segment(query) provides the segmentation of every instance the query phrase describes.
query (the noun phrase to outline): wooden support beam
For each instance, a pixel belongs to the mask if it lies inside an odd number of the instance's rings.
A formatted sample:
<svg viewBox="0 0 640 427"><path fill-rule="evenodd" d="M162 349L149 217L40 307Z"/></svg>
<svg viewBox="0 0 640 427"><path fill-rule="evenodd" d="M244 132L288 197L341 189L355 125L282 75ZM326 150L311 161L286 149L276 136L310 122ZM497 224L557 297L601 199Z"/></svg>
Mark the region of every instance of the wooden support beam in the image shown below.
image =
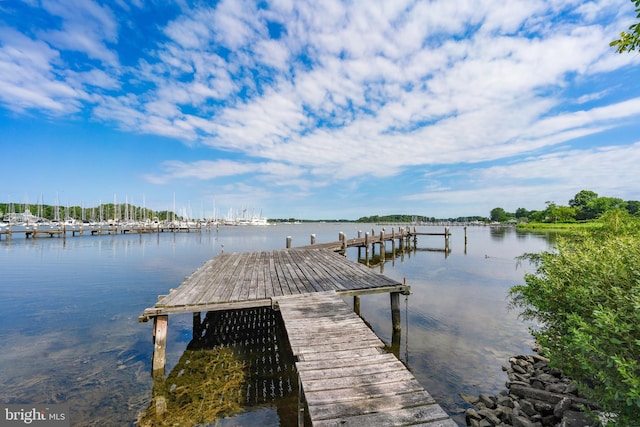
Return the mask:
<svg viewBox="0 0 640 427"><path fill-rule="evenodd" d="M157 372L162 372L164 375L164 371L166 363L166 340L168 328L168 315L162 315L154 317L154 349L152 366L152 370L155 376Z"/></svg>
<svg viewBox="0 0 640 427"><path fill-rule="evenodd" d="M370 244L371 246L370 239L370 235L367 231L367 233L365 233L365 261L367 266L369 265L370 251Z"/></svg>
<svg viewBox="0 0 640 427"><path fill-rule="evenodd" d="M353 299L354 311L356 314L360 315L360 296L358 295L354 295Z"/></svg>
<svg viewBox="0 0 640 427"><path fill-rule="evenodd" d="M401 293L397 292L390 293L392 322L393 331L401 331L401 323L400 300L400 294Z"/></svg>

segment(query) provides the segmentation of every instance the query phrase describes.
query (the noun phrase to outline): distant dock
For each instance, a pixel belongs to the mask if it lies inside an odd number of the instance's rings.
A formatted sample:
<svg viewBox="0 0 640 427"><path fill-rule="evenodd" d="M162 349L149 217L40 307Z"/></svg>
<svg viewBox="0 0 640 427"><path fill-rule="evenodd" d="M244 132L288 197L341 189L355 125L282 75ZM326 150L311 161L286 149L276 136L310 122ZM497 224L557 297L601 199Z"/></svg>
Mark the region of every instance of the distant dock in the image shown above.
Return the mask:
<svg viewBox="0 0 640 427"><path fill-rule="evenodd" d="M316 243L316 237L313 233L310 237L310 244L305 246L296 246L297 249L308 249L312 248L321 249L325 249L346 254L347 248L358 247L358 258L363 260L364 264L369 265L375 254L375 248L378 247L378 258L380 262L384 263L387 255L386 247L389 242L391 246L390 256L396 257L396 250L403 251L411 248L416 249L418 242L418 236L440 236L444 238L444 246L439 248L432 247L425 250L445 252L445 257L450 251L450 240L451 234L448 227L444 227L444 232L419 232L416 227L408 227L391 228L390 233L383 227L378 233L373 229L369 232L364 233L359 230L357 237L348 239L344 233L339 233L338 240L333 242L323 243ZM286 241L286 247L291 248L293 243L291 236L287 236ZM465 225L464 230L464 243L466 248L467 242L467 228Z"/></svg>
<svg viewBox="0 0 640 427"><path fill-rule="evenodd" d="M199 223L188 224L174 223L112 223L90 224L78 224L68 225L63 223L54 225L49 224L45 225L35 224L17 225L9 224L0 226L0 238L4 236L9 239L16 235L23 235L27 238L50 237L66 238L68 236L81 236L86 234L95 235L138 234L163 233L167 232L172 233L194 233L206 231L210 231L215 226L210 223L203 222Z"/></svg>
<svg viewBox="0 0 640 427"><path fill-rule="evenodd" d="M331 247L314 247L242 253L222 254L207 262L167 295L161 295L155 305L144 310L139 318L140 322L153 321L154 351L152 366L155 378L164 377L166 342L169 315L177 313L193 313L194 335L202 329L201 312L246 308L267 307L280 311L296 361L301 399L299 404L301 425L306 410L313 426L344 425L348 426L413 425L452 427L457 426L399 360L393 354L385 353L384 344L366 325L359 315L360 296L373 293L390 293L392 326L395 334L401 331L400 295L410 293L410 287L389 278L334 252ZM343 297L354 297L354 310L343 301Z"/></svg>

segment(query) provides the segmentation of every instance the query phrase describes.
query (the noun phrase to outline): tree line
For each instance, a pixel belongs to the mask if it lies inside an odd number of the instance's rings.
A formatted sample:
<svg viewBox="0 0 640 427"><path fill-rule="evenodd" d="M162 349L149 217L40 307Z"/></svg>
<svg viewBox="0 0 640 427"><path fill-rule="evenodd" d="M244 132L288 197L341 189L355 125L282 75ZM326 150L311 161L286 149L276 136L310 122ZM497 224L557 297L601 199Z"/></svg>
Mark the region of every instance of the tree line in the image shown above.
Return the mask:
<svg viewBox="0 0 640 427"><path fill-rule="evenodd" d="M486 221L487 217L477 216L450 218L441 218L429 217L421 215L391 214L393 215L376 215L361 217L355 221L359 223L433 223L446 221L447 222L459 222Z"/></svg>
<svg viewBox="0 0 640 427"><path fill-rule="evenodd" d="M545 210L528 210L524 208L519 208L514 212L508 212L499 206L490 211L490 221L504 222L515 220L520 222L568 223L594 220L602 216L604 213L619 209L627 211L631 216L640 216L640 201L632 200L624 200L620 198L599 196L596 192L588 190L580 190L568 203L568 205L559 205L552 201L547 201Z"/></svg>

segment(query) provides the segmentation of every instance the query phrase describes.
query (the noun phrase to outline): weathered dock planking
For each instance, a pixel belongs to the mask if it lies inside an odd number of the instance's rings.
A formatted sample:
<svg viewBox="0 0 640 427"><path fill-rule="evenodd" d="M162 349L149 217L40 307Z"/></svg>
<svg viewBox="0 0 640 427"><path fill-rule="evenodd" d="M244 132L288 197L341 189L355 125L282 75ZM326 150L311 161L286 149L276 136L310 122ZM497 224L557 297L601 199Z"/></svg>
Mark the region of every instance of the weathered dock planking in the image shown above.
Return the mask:
<svg viewBox="0 0 640 427"><path fill-rule="evenodd" d="M292 350L297 359L296 366L301 387L313 426L387 426L418 425L436 427L453 427L457 426L400 361L392 354L383 352L384 344L333 290L319 293L278 297L275 300L283 318Z"/></svg>
<svg viewBox="0 0 640 427"><path fill-rule="evenodd" d="M408 292L409 288L403 284L386 277L329 250L315 249L294 249L222 254L204 264L183 282L177 289L173 289L168 295L160 296L158 302L152 308L147 308L138 319L143 322L157 316L172 314L241 308L247 308L272 305L271 298L286 295L295 295L314 292L335 291L345 296L351 296L370 293Z"/></svg>
<svg viewBox="0 0 640 427"><path fill-rule="evenodd" d="M354 296L354 310L359 308L359 295L371 293L390 293L394 333L400 329L400 293L409 294L410 288L330 250L315 248L292 249L223 254L205 263L177 288L158 298L158 302L138 316L141 322L154 321L154 353L152 367L154 377L164 377L166 339L169 314L193 312L195 335L201 330L200 312L271 306L281 311L290 343L296 358L301 390L306 399L313 426L345 425L360 426L424 425L434 427L450 427L456 425L394 355L384 353L383 343L340 297Z"/></svg>

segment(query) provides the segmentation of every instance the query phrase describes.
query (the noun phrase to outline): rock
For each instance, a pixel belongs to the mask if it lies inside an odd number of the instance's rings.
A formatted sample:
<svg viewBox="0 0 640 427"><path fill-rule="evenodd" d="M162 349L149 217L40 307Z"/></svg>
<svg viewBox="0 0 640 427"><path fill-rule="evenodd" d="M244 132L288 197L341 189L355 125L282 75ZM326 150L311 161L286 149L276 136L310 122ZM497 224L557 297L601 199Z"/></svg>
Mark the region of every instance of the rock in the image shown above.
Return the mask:
<svg viewBox="0 0 640 427"><path fill-rule="evenodd" d="M558 421L558 417L557 419L554 415L548 415L544 417L543 416L542 422L543 426L546 427L555 427Z"/></svg>
<svg viewBox="0 0 640 427"><path fill-rule="evenodd" d="M502 423L501 422L500 418L495 415L492 411L488 409L486 409L478 411L478 413L483 419L488 421L492 426L497 426Z"/></svg>
<svg viewBox="0 0 640 427"><path fill-rule="evenodd" d="M568 397L564 397L555 405L553 413L558 418L563 418L564 413L570 408L572 404L572 400Z"/></svg>
<svg viewBox="0 0 640 427"><path fill-rule="evenodd" d="M544 383L556 383L560 380L558 378L550 374L543 373L539 375L537 375L536 379Z"/></svg>
<svg viewBox="0 0 640 427"><path fill-rule="evenodd" d="M459 395L464 401L472 405L474 405L480 401L480 398L464 393L460 392Z"/></svg>
<svg viewBox="0 0 640 427"><path fill-rule="evenodd" d="M581 412L569 410L564 412L564 414L560 423L560 427L588 427L595 426L598 424L590 419L588 417L584 412Z"/></svg>
<svg viewBox="0 0 640 427"><path fill-rule="evenodd" d="M537 412L533 404L528 400L523 399L519 401L521 409L527 416L531 417L537 414Z"/></svg>
<svg viewBox="0 0 640 427"><path fill-rule="evenodd" d="M496 406L495 401L491 398L488 396L484 394L480 394L479 399L479 401L483 403L488 409L494 409Z"/></svg>
<svg viewBox="0 0 640 427"><path fill-rule="evenodd" d="M498 395L496 399L496 405L501 406L512 408L514 407L514 405L513 401L509 396L505 395Z"/></svg>
<svg viewBox="0 0 640 427"><path fill-rule="evenodd" d="M530 402L533 403L534 407L537 412L538 413L544 416L553 414L554 409L555 405L540 400L534 399L529 399Z"/></svg>
<svg viewBox="0 0 640 427"><path fill-rule="evenodd" d="M541 390L545 390L545 386L542 382L537 379L533 381L532 381L531 385L533 386L531 387Z"/></svg>
<svg viewBox="0 0 640 427"><path fill-rule="evenodd" d="M565 393L570 394L577 395L578 393L578 389L576 384L572 382L566 385Z"/></svg>
<svg viewBox="0 0 640 427"><path fill-rule="evenodd" d="M537 354L533 354L532 357L536 362L536 363L541 362L545 364L545 365L551 360L547 358L536 353Z"/></svg>
<svg viewBox="0 0 640 427"><path fill-rule="evenodd" d="M539 422L532 422L526 418L521 416L518 416L513 418L512 423L513 427L542 427L542 424Z"/></svg>
<svg viewBox="0 0 640 427"><path fill-rule="evenodd" d="M508 387L511 389L512 387L516 386L520 386L524 388L528 388L529 387L529 383L528 382L518 381L513 381L511 382L510 382Z"/></svg>
<svg viewBox="0 0 640 427"><path fill-rule="evenodd" d="M476 420L478 421L482 419L482 418L475 409L471 408L468 408L465 413L465 417L467 425L470 425L470 420Z"/></svg>
<svg viewBox="0 0 640 427"><path fill-rule="evenodd" d="M527 372L527 370L519 365L518 364L514 364L513 366L513 370L517 373L522 374L526 374Z"/></svg>
<svg viewBox="0 0 640 427"><path fill-rule="evenodd" d="M515 356L509 359L510 366L502 366L509 379L505 384L507 389L494 396L482 394L477 398L461 393L462 399L477 408L466 410L466 421L468 427L592 427L597 425L582 412L580 412L582 405L594 409L599 408L578 395L576 385L555 368L550 368L547 363L548 359L538 355Z"/></svg>
<svg viewBox="0 0 640 427"><path fill-rule="evenodd" d="M502 413L500 417L504 424L505 423L510 423L512 419L513 415L513 410L511 407L505 406L500 406L499 408Z"/></svg>
<svg viewBox="0 0 640 427"><path fill-rule="evenodd" d="M555 393L560 393L558 394L566 393L567 387L567 385L560 383L554 383L552 384L548 384L545 389L550 392Z"/></svg>

